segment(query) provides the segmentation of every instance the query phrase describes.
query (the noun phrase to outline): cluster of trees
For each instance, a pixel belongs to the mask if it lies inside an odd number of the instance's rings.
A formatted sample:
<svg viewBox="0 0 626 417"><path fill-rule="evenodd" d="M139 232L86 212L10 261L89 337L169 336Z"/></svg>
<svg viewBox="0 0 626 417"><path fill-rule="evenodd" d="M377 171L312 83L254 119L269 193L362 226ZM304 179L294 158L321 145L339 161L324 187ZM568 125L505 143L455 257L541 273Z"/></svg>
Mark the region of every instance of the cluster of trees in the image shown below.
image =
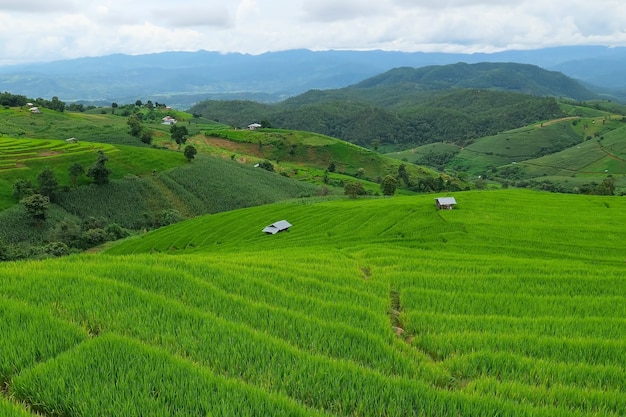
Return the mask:
<svg viewBox="0 0 626 417"><path fill-rule="evenodd" d="M373 193L366 190L361 182L355 181L349 181L344 184L344 194L351 198L356 198L363 195L372 195ZM393 196L398 186L398 180L394 176L390 175L386 175L381 181L380 186L380 192L385 196Z"/></svg>
<svg viewBox="0 0 626 417"><path fill-rule="evenodd" d="M66 256L73 252L80 251L111 241L117 240L126 237L130 234L128 230L114 223L107 224L103 219L90 218L81 222L72 220L64 220L54 225L48 236L47 242L40 245L35 245L23 243L18 245L5 243L0 240L0 261L4 261L34 258L44 258Z"/></svg>
<svg viewBox="0 0 626 417"><path fill-rule="evenodd" d="M449 180L445 180L442 176L434 177L419 177L416 182L410 177L405 164L400 164L397 175L387 175L379 180L380 188L380 192L385 196L393 196L398 188L402 185L406 188L416 192L460 191L462 189L457 185ZM370 194L363 186L362 182L354 181L350 181L343 184L344 188L344 194L352 198L357 198L358 196Z"/></svg>
<svg viewBox="0 0 626 417"><path fill-rule="evenodd" d="M37 175L37 185L33 184L30 180L21 179L16 181L13 186L13 196L23 205L25 210L34 221L36 225L40 225L46 218L50 203L54 201L56 195L60 189L59 182L54 171L50 168L46 168ZM83 166L77 163L72 164L68 170L73 187L75 187L77 182L78 177L86 173L87 176L93 178L93 182L97 185L108 184L111 171L106 165L108 157L104 152L100 150L96 161L86 172Z"/></svg>
<svg viewBox="0 0 626 417"><path fill-rule="evenodd" d="M50 100L41 98L31 99L27 98L26 96L13 94L8 92L0 93L0 106L19 107L25 106L29 102L40 107L62 112L66 109L66 103L60 100L55 96Z"/></svg>
<svg viewBox="0 0 626 417"><path fill-rule="evenodd" d="M125 107L123 114L128 114L127 124L129 128L130 135L139 139L144 143L148 145L152 143L155 133L151 130L145 128L144 121L153 122L161 119L166 113L157 111L157 109L165 109L165 104L155 103L154 105L150 100L145 104L138 100L133 107ZM179 151L187 141L189 136L189 132L186 126L181 126L175 123L170 126L170 134L173 141L178 145ZM190 145L184 148L184 155L188 161L194 160L197 150L194 146ZM148 108L148 113L145 114L138 109L142 106ZM112 104L113 112L119 106L115 103Z"/></svg>
<svg viewBox="0 0 626 417"><path fill-rule="evenodd" d="M503 188L507 188L510 186L521 188L529 188L537 190L559 193L567 193L593 195L616 195L616 183L615 178L609 175L599 183L594 181L577 186L571 186L561 183L556 183L547 179L541 180L523 180L525 179L511 180L501 179L499 180Z"/></svg>

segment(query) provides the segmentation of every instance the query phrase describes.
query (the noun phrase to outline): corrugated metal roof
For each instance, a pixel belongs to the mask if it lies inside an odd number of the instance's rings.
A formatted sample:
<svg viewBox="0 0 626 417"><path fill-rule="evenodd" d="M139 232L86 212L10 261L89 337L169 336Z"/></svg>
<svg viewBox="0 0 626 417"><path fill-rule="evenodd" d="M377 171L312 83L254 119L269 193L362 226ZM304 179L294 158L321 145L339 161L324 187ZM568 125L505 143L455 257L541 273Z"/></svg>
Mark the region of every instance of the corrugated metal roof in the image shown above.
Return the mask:
<svg viewBox="0 0 626 417"><path fill-rule="evenodd" d="M456 201L454 197L442 197L434 199L441 205L455 205L456 203Z"/></svg>
<svg viewBox="0 0 626 417"><path fill-rule="evenodd" d="M292 226L288 221L284 220L280 220L266 227L262 230L264 233L275 234L281 231L287 230L288 228Z"/></svg>

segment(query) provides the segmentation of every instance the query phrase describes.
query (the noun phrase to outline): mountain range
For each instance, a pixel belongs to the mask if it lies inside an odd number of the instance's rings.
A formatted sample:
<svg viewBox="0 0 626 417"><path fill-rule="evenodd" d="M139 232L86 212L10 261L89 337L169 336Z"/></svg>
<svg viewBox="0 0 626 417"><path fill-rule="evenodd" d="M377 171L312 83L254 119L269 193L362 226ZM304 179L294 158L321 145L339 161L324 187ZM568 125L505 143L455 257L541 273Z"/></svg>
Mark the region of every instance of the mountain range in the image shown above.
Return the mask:
<svg viewBox="0 0 626 417"><path fill-rule="evenodd" d="M194 103L208 99L249 99L265 102L279 101L312 89L336 89L357 83L395 68L404 67L418 68L459 63L504 62L530 64L554 71L558 71L585 84L589 89L615 99L626 99L626 80L622 76L626 68L626 47L609 48L600 46L572 46L523 51L509 51L487 54L412 53L384 51L326 51L292 50L256 55L202 51L192 52L168 52L134 56L121 54L51 62L0 67L0 90L33 97L57 97L66 101L133 102L137 99L152 99L182 108L188 108Z"/></svg>

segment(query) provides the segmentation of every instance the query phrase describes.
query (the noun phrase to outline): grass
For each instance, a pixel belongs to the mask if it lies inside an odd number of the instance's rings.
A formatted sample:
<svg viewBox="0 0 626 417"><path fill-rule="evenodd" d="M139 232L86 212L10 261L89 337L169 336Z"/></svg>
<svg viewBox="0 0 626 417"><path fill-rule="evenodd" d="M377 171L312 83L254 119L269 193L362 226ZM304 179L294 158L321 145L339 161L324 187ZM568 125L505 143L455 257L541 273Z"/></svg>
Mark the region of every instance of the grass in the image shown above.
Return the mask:
<svg viewBox="0 0 626 417"><path fill-rule="evenodd" d="M359 146L322 135L308 132L273 129L263 129L255 131L221 129L206 131L204 136L197 136L190 141L208 152L226 155L245 163L253 163L267 159L276 164L278 171L291 175L297 171L300 177L305 176L311 181L321 182L324 171L328 169L331 163L335 164L335 173L354 177L360 171L359 178L376 183L387 174L397 175L399 166L402 162ZM410 176L415 179L422 177L436 177L440 174L429 168L408 164L406 169Z"/></svg>
<svg viewBox="0 0 626 417"><path fill-rule="evenodd" d="M521 190L456 192L457 209L437 212L432 195L313 202L291 201L200 217L127 240L99 254L42 261L0 264L2 308L10 317L31 316L34 328L18 327L25 319L2 320L9 352L19 337L56 340L72 334L79 337L33 362L25 351L8 357L7 396L43 413L58 412L86 415L192 414L271 415L392 415L619 416L626 401L626 365L623 358L626 305L623 298L625 290L623 225L626 203L622 198L541 193ZM284 218L294 224L290 231L271 236L260 232L265 225ZM56 337L38 334L38 328L59 329Z"/></svg>

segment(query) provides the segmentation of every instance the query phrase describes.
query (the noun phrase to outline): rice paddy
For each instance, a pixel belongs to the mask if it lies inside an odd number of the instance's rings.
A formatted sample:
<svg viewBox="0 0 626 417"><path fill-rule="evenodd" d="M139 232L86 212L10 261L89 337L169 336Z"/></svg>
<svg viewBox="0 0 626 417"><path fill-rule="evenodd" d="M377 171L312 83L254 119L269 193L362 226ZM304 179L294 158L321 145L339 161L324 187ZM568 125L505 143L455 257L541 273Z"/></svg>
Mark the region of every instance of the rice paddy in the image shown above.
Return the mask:
<svg viewBox="0 0 626 417"><path fill-rule="evenodd" d="M626 407L626 244L624 240L626 200L619 197L563 195L517 190L453 193L459 204L454 210L436 211L432 195L306 203L301 200L203 216L127 240L105 252L44 261L0 264L0 341L1 415L122 416L272 415L342 416L622 416ZM294 224L288 232L265 236L260 229L282 218Z"/></svg>

